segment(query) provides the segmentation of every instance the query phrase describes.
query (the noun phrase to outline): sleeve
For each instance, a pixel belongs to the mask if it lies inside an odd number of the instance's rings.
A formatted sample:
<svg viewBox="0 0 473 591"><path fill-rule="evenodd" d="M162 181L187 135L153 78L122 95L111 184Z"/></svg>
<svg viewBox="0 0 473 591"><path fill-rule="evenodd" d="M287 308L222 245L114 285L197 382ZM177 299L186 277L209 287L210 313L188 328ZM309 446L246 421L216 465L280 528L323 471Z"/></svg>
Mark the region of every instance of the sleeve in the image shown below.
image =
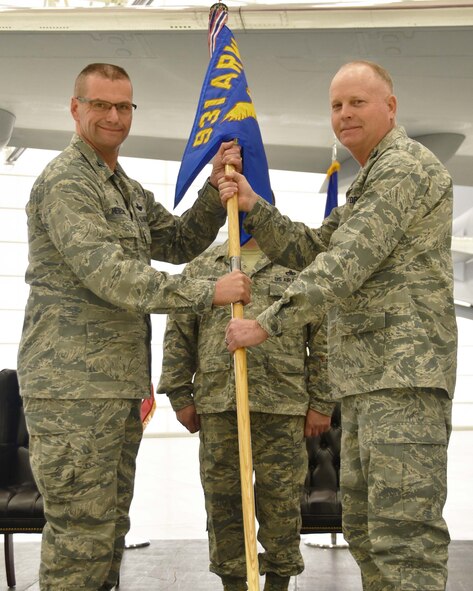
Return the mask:
<svg viewBox="0 0 473 591"><path fill-rule="evenodd" d="M327 320L325 317L320 325L308 324L308 341L307 346L308 350L307 365L307 385L309 396L309 408L326 415L331 415L334 405L332 394L328 378L328 374L327 365L328 361L327 352Z"/></svg>
<svg viewBox="0 0 473 591"><path fill-rule="evenodd" d="M168 315L163 344L163 357L161 374L157 390L158 394L167 394L174 412L193 403L193 380L197 365L197 346L198 330L197 317L193 314L172 313Z"/></svg>
<svg viewBox="0 0 473 591"><path fill-rule="evenodd" d="M207 181L199 192L198 196L191 208L180 216L174 216L159 203L155 201L152 193L146 191L149 204L149 224L151 235L151 259L178 264L189 261L202 252L214 241L221 226L226 222L226 212L220 201L218 191Z"/></svg>
<svg viewBox="0 0 473 591"><path fill-rule="evenodd" d="M190 313L170 313L167 318L166 327L163 340L163 355L161 376L157 388L157 393L166 394L169 398L173 410L177 411L193 403L194 385L194 376L197 369L198 358L197 351L199 322L197 315ZM186 266L183 272L185 276L190 276L190 267Z"/></svg>
<svg viewBox="0 0 473 591"><path fill-rule="evenodd" d="M119 307L144 313L166 313L172 310L203 311L211 307L215 286L206 280L191 280L185 277L160 272L136 257L125 256L121 242L108 223L101 206L100 199L91 180L78 176L70 178L60 177L46 184L42 210L42 219L51 240L68 266L81 283L102 299ZM206 204L208 193L181 219L172 215L161 207L157 210L162 217L160 227L163 232L162 242L168 242L172 247L161 249L163 261L175 247L177 253L171 262L185 260L197 255L216 236L218 223L210 223L199 231L208 237L204 240L198 237L199 232L192 219L193 211L202 222L202 212L213 208ZM132 236L121 239L133 240Z"/></svg>
<svg viewBox="0 0 473 591"><path fill-rule="evenodd" d="M371 179L366 185L363 193L354 206L350 217L331 234L330 250L321 253L301 272L297 280L286 290L281 299L257 317L257 321L271 335L278 335L290 326L299 326L310 322L320 323L328 310L352 294L366 282L392 252L407 230L423 201L422 196L428 191L429 183L428 177L417 161L410 157L403 159L399 154L395 175L387 169L392 167L392 159L387 159L386 163L370 173ZM296 248L297 234L288 224L285 249Z"/></svg>
<svg viewBox="0 0 473 591"><path fill-rule="evenodd" d="M332 234L338 226L339 222L340 208L335 208L318 229L312 229L299 222L294 222L289 218L281 214L278 209L260 198L253 209L247 216L245 220L245 229L255 237L260 247L271 260L271 261L296 270L302 270L312 262L318 254L327 250Z"/></svg>

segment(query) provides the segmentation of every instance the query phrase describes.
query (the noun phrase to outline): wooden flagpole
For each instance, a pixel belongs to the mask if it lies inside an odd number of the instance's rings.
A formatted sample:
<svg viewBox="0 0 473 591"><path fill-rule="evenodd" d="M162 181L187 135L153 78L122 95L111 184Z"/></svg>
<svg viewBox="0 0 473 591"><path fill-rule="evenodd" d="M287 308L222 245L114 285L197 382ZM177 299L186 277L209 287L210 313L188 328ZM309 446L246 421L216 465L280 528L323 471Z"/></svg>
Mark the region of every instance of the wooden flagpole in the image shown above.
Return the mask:
<svg viewBox="0 0 473 591"><path fill-rule="evenodd" d="M252 451L248 392L246 350L240 347L234 353L235 382L237 414L240 471L242 506L246 562L248 591L259 591L259 575L256 538ZM229 238L229 254L231 270L241 269L239 219L238 204L238 197L236 193L227 203L227 207ZM220 1L211 6L209 14L209 23L208 40L210 56L213 55L218 34L227 21L228 15L228 7ZM243 306L241 302L232 304L232 318L243 319ZM225 169L226 174L233 171L235 167L227 165Z"/></svg>
<svg viewBox="0 0 473 591"><path fill-rule="evenodd" d="M246 348L239 348L234 353L235 382L236 394L241 490L247 573L248 591L260 591L256 536L254 490L253 483L253 468L251 444L250 418L248 396ZM230 258L231 270L241 269L239 217L238 206L238 197L236 193L227 203L229 242L228 254ZM232 305L232 318L243 319L243 305L240 301ZM233 170L233 166L226 165L226 172Z"/></svg>

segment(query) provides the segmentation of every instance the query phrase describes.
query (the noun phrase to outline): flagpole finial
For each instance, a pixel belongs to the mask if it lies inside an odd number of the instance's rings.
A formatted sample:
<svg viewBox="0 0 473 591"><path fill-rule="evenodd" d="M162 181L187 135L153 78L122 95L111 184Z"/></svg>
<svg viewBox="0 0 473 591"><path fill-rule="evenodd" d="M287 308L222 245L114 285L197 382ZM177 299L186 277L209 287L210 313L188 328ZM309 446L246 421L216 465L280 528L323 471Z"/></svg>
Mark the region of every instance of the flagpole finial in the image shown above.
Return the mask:
<svg viewBox="0 0 473 591"><path fill-rule="evenodd" d="M210 7L209 12L209 16L211 18L215 12L223 12L228 13L228 9L227 5L222 2L219 0L219 1L215 3Z"/></svg>
<svg viewBox="0 0 473 591"><path fill-rule="evenodd" d="M210 7L209 12L208 40L208 44L210 57L213 55L216 44L216 40L220 31L225 25L228 19L228 7L224 3L219 1L220 2L215 3Z"/></svg>
<svg viewBox="0 0 473 591"><path fill-rule="evenodd" d="M337 159L337 142L336 138L334 138L332 146L332 162L335 162Z"/></svg>

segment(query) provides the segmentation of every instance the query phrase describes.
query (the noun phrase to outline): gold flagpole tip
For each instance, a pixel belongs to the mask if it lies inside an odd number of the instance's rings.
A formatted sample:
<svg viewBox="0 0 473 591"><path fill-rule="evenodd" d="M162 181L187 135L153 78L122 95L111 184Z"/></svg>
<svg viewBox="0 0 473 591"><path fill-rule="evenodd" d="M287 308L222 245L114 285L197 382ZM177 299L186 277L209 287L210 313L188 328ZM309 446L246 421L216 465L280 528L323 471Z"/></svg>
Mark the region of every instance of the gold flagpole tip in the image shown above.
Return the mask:
<svg viewBox="0 0 473 591"><path fill-rule="evenodd" d="M215 12L219 11L223 11L228 13L228 6L223 3L219 1L220 2L215 3L211 6L209 10L210 14L212 14Z"/></svg>

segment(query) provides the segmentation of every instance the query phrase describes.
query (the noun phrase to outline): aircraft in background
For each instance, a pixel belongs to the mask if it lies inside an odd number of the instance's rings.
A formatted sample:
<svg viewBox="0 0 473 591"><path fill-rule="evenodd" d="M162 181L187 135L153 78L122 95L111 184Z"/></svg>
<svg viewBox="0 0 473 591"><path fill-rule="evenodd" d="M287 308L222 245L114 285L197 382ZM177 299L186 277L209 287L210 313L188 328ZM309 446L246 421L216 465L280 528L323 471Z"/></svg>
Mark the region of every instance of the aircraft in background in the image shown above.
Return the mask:
<svg viewBox="0 0 473 591"><path fill-rule="evenodd" d="M473 90L473 9L472 1L408 0L326 0L279 4L243 1L226 2L229 8L228 24L237 39L261 130L270 168L324 173L330 164L333 140L329 115L328 90L332 76L343 62L365 58L383 64L392 74L399 103L398 120L411 136L423 141L447 165L456 185L471 188L469 195L473 197L473 119L471 113ZM134 116L133 131L121 150L122 155L178 161L182 157L192 124L208 59L207 36L209 5L193 0L180 7L171 0L36 1L0 1L0 148L6 146L5 157L14 160L26 147L60 150L70 141L72 130L69 108L73 78L87 64L98 60L120 64L129 72L134 86L134 98L139 107ZM338 147L340 190L345 189L359 168L344 148ZM469 265L472 254L464 240L454 244L458 263ZM467 196L456 208L459 216L470 208ZM472 284L467 301L473 304L473 278Z"/></svg>

